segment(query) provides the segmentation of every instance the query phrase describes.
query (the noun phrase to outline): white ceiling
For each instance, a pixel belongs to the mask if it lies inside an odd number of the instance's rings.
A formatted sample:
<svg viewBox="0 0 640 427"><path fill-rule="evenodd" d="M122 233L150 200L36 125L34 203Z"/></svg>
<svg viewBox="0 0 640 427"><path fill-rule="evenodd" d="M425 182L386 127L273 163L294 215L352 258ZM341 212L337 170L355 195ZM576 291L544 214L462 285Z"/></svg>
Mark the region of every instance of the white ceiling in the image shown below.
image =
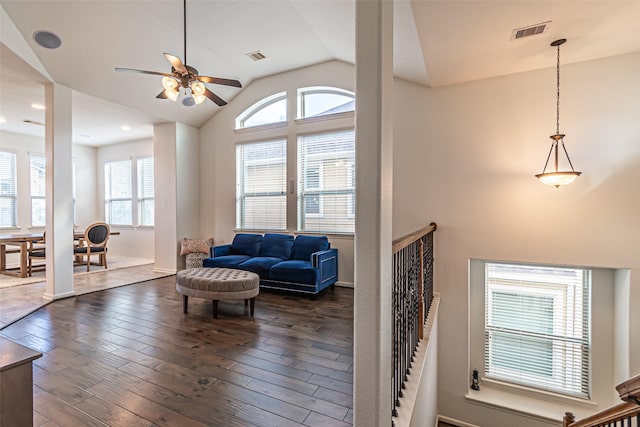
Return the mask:
<svg viewBox="0 0 640 427"><path fill-rule="evenodd" d="M151 137L153 123L176 121L199 127L219 109L210 101L190 108L154 97L162 90L159 76L115 72L114 67L120 67L169 72L170 66L162 54L166 52L183 57L182 0L104 1L90 0L58 1L0 0L0 4L47 74L56 82L73 90L73 138L76 143L98 146L104 144ZM640 51L640 37L637 30L640 19L640 1L550 1L461 1L395 0L394 72L399 77L432 87L555 66L555 51L548 43L559 38L569 39L562 49L562 64ZM187 0L187 63L206 75L240 80L244 86L261 77L330 60L354 63L354 0ZM32 102L44 102L43 84L47 80L0 42L0 116L7 120L0 128L11 132L44 135L42 126L22 123L26 119L44 123L44 113L30 108ZM52 31L62 39L62 46L55 50L43 49L33 41L32 34L38 30ZM547 21L551 21L545 33L520 40L511 40L512 29ZM241 89L208 84L210 89L229 102ZM256 63L244 55L259 50L268 58ZM8 40L8 28L0 28L1 42ZM121 125L130 125L131 131L120 130Z"/></svg>

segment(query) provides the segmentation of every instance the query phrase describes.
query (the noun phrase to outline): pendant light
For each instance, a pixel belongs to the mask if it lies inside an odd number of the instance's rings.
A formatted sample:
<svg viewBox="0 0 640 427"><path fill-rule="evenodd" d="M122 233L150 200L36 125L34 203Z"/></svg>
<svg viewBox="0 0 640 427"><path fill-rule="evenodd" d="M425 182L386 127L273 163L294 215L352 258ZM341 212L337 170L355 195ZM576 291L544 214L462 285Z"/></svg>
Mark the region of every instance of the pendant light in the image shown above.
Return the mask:
<svg viewBox="0 0 640 427"><path fill-rule="evenodd" d="M557 48L557 61L556 74L557 78L556 93L556 134L549 136L553 141L543 169L543 173L534 175L543 183L547 185L552 185L556 187L563 185L569 184L582 174L574 169L563 141L565 134L561 134L559 130L559 114L560 92L560 46L566 42L566 39L560 39L551 43L552 46ZM562 144L562 149L572 170L559 171L559 160L558 145ZM553 152L555 168L551 171L547 172L547 167L552 154Z"/></svg>

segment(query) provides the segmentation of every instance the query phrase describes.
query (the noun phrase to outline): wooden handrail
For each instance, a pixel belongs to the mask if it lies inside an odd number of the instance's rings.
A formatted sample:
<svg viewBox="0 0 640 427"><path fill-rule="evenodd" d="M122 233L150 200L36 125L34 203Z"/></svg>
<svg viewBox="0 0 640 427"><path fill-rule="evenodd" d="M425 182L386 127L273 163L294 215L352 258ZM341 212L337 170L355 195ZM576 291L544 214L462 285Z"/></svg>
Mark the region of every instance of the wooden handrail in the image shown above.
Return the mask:
<svg viewBox="0 0 640 427"><path fill-rule="evenodd" d="M605 425L624 419L638 415L640 412L640 407L634 403L624 402L617 405L585 418L578 421L574 421L575 419L572 413L566 413L563 422L563 427L589 427Z"/></svg>
<svg viewBox="0 0 640 427"><path fill-rule="evenodd" d="M593 415L577 421L571 412L567 412L563 419L563 427L595 427L602 426L632 417L636 417L640 416L640 375L638 375L616 386L620 397L624 402Z"/></svg>
<svg viewBox="0 0 640 427"><path fill-rule="evenodd" d="M394 240L392 244L392 253L394 254L405 247L424 236L436 230L438 225L433 221L430 225L421 229Z"/></svg>

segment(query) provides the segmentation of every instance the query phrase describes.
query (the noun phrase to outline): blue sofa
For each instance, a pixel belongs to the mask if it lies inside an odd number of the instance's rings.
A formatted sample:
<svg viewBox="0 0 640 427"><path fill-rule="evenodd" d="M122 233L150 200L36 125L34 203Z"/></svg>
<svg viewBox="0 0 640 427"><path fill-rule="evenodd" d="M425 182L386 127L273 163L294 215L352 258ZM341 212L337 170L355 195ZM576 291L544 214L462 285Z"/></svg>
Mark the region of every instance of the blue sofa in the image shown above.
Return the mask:
<svg viewBox="0 0 640 427"><path fill-rule="evenodd" d="M336 282L338 275L338 264L337 249L330 249L330 244L326 236L289 235L285 234L253 234L242 233L236 234L231 244L215 246L210 249L210 258L203 259L203 267L219 267L239 269L253 272L259 275L261 288L282 290L315 295Z"/></svg>

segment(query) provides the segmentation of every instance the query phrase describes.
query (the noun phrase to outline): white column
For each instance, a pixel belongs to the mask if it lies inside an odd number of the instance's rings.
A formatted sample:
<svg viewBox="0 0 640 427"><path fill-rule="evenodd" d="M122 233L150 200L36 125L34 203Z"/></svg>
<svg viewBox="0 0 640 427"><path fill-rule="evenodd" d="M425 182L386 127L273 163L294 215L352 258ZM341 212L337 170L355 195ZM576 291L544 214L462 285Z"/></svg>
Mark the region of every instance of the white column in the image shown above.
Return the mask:
<svg viewBox="0 0 640 427"><path fill-rule="evenodd" d="M165 123L154 126L154 182L156 191L155 196L155 271L173 273L184 268L184 258L179 255L179 243L182 238L205 238L210 236L199 236L200 219L199 188L199 133L198 129L178 123Z"/></svg>
<svg viewBox="0 0 640 427"><path fill-rule="evenodd" d="M391 422L391 293L392 195L393 69L393 2L389 0L356 0L356 177L357 193L356 210L354 344L355 348L354 395L354 424L358 426L372 426L388 427Z"/></svg>
<svg viewBox="0 0 640 427"><path fill-rule="evenodd" d="M46 285L44 298L57 299L74 295L73 277L73 209L72 172L72 93L69 88L56 84L52 84L45 87L45 101L46 105L45 122L46 182Z"/></svg>
<svg viewBox="0 0 640 427"><path fill-rule="evenodd" d="M154 126L154 151L155 221L155 265L154 270L162 272L175 273L177 269L176 247L177 235L176 225L177 221L177 195L176 190L177 186L176 147L176 123L165 123Z"/></svg>

